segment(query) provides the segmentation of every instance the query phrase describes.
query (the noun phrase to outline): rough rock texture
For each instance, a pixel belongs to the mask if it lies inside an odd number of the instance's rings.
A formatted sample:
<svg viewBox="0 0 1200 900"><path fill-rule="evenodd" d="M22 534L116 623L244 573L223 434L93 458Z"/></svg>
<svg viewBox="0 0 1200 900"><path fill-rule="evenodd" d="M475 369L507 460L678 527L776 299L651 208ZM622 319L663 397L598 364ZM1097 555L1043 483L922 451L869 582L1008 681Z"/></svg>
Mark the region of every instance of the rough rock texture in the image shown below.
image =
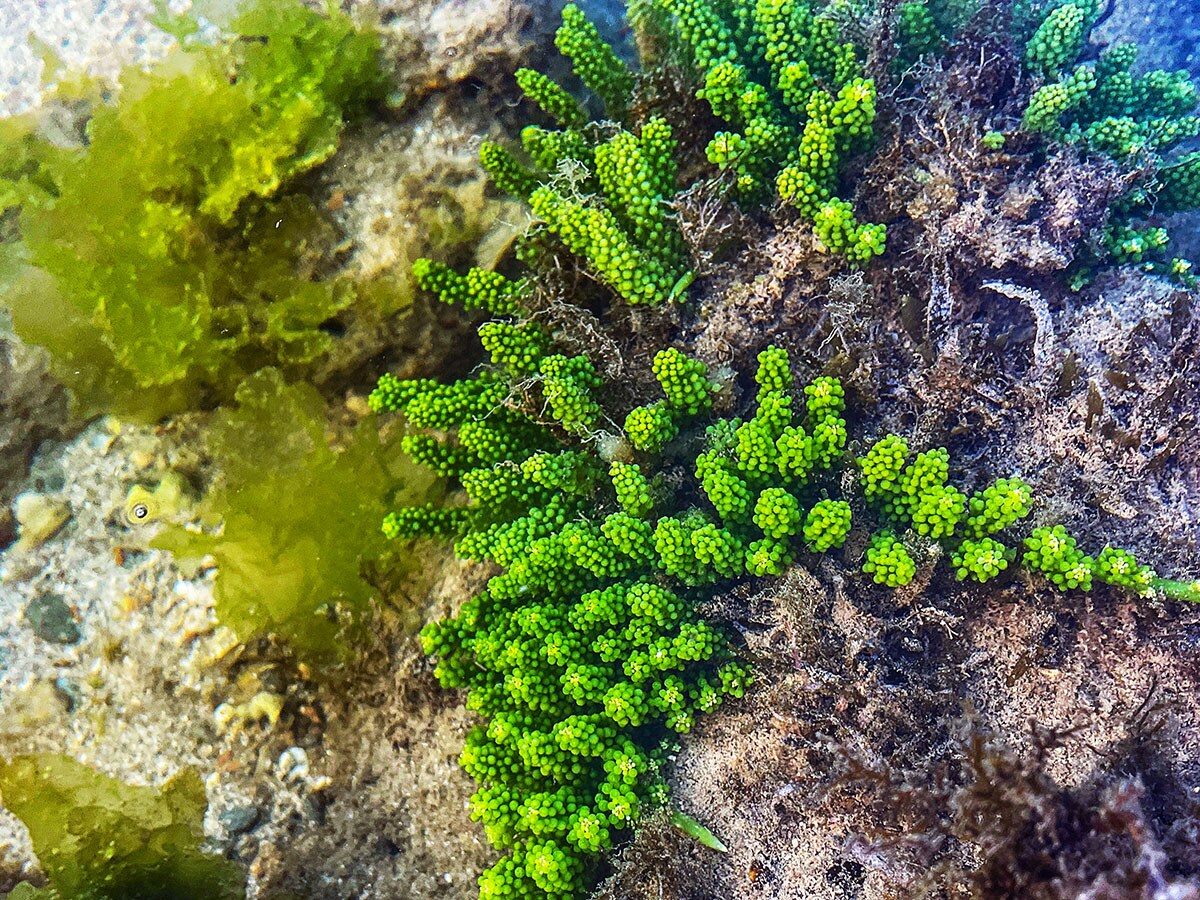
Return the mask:
<svg viewBox="0 0 1200 900"><path fill-rule="evenodd" d="M65 393L49 376L45 361L40 353L21 344L6 327L0 327L0 546L7 544L15 537L15 527L9 508L35 452L43 441L63 436L67 423L67 407Z"/></svg>
<svg viewBox="0 0 1200 900"><path fill-rule="evenodd" d="M1200 686L1186 655L1194 643L1195 611L1162 613L1107 595L1065 598L1020 583L1001 591L949 589L906 591L897 596L843 577L828 563L814 573L797 568L755 597L731 599L727 607L763 677L743 701L701 723L679 754L673 779L677 804L715 832L730 848L726 855L705 850L681 835L657 827L639 835L603 897L652 897L633 886L648 883L670 898L896 898L926 895L963 898L1076 897L1108 880L1113 891L1094 896L1146 897L1142 847L1151 841L1165 848L1163 881L1179 880L1179 896L1191 896L1200 859L1189 836L1196 803L1190 787L1200 775L1200 721L1189 699ZM1136 827L1124 833L1111 806L1122 792L1141 795L1143 809Z"/></svg>
<svg viewBox="0 0 1200 900"><path fill-rule="evenodd" d="M1139 60L1143 65L1168 69L1187 69L1194 72L1200 67L1196 38L1200 31L1200 11L1191 0L1157 0L1153 2L1136 2L1132 0L1117 0L1112 5L1112 15L1100 26L1097 36L1100 41L1108 42L1135 41L1139 46Z"/></svg>
<svg viewBox="0 0 1200 900"><path fill-rule="evenodd" d="M495 853L477 825L469 820L468 800L475 787L457 764L462 742L475 717L461 705L462 697L440 688L432 675L432 667L411 635L374 646L364 656L368 661L349 689L322 694L324 771L331 780L319 828L303 821L260 834L261 845L252 864L258 891L292 890L309 897L459 898L473 896L479 871L494 861ZM481 572L466 573L444 549L429 555L429 570L442 572L421 605L421 619L441 616L482 587Z"/></svg>
<svg viewBox="0 0 1200 900"><path fill-rule="evenodd" d="M127 63L145 64L162 57L174 43L174 39L152 25L150 19L156 9L153 0L58 0L48 3L27 3L20 0L1 0L0 5L0 116L14 115L39 106L42 102L46 87L59 75L58 64L71 73L82 73L111 82ZM176 11L187 6L173 1L171 8Z"/></svg>

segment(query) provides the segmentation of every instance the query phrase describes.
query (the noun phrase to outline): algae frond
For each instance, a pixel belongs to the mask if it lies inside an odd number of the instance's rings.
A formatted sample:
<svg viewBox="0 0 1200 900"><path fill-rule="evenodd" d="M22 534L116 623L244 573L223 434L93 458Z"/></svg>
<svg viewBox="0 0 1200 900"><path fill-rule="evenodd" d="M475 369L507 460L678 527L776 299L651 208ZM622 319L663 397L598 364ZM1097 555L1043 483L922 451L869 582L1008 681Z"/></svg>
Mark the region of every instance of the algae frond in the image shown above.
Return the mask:
<svg viewBox="0 0 1200 900"><path fill-rule="evenodd" d="M23 882L8 897L24 900L241 900L245 895L245 875L237 864L201 850L206 797L199 774L185 769L165 784L161 790L123 783L64 755L46 753L20 756L0 763L0 794L6 807L25 823L49 885L41 889Z"/></svg>
<svg viewBox="0 0 1200 900"><path fill-rule="evenodd" d="M376 590L363 576L363 562L383 558L386 542L378 527L400 480L403 496L424 499L433 485L392 443L382 443L374 422L363 422L334 447L327 437L326 406L319 393L309 385L287 385L277 370L263 370L245 381L237 392L237 407L219 410L208 433L208 450L220 463L220 480L196 506L203 529L169 528L152 541L152 546L186 557L212 556L218 567L215 595L217 617L244 641L275 634L304 662L324 664L347 659L350 645L363 634Z"/></svg>
<svg viewBox="0 0 1200 900"><path fill-rule="evenodd" d="M340 12L322 16L294 2L253 2L228 22L228 36L213 44L189 43L147 73L133 67L123 72L118 103L97 105L87 125L84 146L58 147L25 123L0 134L10 160L0 166L0 209L9 209L1 269L11 282L5 300L21 339L49 349L55 374L72 389L80 414L111 413L144 420L229 399L245 376L271 364L297 377L332 354L343 318L366 306L372 314L395 312L396 300L378 292L358 292L352 283L336 276L338 235L325 210L291 186L297 178L335 153L346 121L385 92L376 36L361 32Z"/></svg>

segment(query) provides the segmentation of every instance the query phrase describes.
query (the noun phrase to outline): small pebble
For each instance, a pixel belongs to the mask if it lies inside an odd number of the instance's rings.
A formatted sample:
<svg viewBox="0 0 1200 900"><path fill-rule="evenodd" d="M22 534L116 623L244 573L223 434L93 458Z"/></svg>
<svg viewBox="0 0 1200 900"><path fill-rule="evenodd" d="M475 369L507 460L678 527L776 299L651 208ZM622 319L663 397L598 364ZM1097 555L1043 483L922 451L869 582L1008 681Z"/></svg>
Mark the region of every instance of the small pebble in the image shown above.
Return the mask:
<svg viewBox="0 0 1200 900"><path fill-rule="evenodd" d="M56 533L70 517L70 509L67 503L57 496L30 492L26 492L19 495L14 501L13 508L14 517L18 524L18 541L14 548L23 551L38 547Z"/></svg>
<svg viewBox="0 0 1200 900"><path fill-rule="evenodd" d="M73 644L80 639L81 633L69 606L61 595L48 592L40 595L32 600L25 609L23 618L26 623L37 636L46 641L62 644Z"/></svg>
<svg viewBox="0 0 1200 900"><path fill-rule="evenodd" d="M246 833L253 829L259 822L261 818L261 811L254 805L235 805L222 810L218 815L219 822L231 836Z"/></svg>
<svg viewBox="0 0 1200 900"><path fill-rule="evenodd" d="M75 680L60 676L53 681L55 689L66 705L66 712L71 713L82 704L83 700L82 690Z"/></svg>
<svg viewBox="0 0 1200 900"><path fill-rule="evenodd" d="M296 746L288 748L282 752L276 766L276 776L282 781L300 782L306 780L309 772L307 755L303 748Z"/></svg>

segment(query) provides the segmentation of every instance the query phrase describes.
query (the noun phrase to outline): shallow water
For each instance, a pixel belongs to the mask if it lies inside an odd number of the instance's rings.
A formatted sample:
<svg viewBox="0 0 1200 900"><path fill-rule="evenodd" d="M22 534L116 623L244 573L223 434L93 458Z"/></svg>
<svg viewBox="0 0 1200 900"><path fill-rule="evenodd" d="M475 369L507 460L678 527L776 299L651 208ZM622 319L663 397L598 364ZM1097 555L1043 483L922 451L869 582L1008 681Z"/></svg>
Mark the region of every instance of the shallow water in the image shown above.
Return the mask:
<svg viewBox="0 0 1200 900"><path fill-rule="evenodd" d="M223 221L209 210L175 231L178 183L152 188L127 212L152 250L128 297L218 297L206 341L247 339L218 366L119 393L185 325L113 299L121 259L95 255L123 224L85 200L50 233L110 295L81 317L68 301L39 308L0 257L0 497L13 508L0 525L0 762L28 754L61 754L127 784L160 788L180 772L196 772L204 788L172 842L234 862L234 895L314 898L474 898L480 875L519 843L518 860L569 845L581 861L568 895L615 898L1200 897L1194 823L1200 774L1197 547L1200 536L1200 331L1186 257L1200 254L1196 213L1120 205L1146 172L1059 132L1035 135L1021 115L1044 79L1008 36L967 37L909 69L879 64L880 22L837 2L832 14L882 89L860 141L833 137L819 212L775 201L777 158L762 162L767 204L736 192L737 153L723 173L710 139L723 122L678 63L641 82L626 123L637 134L655 114L669 124L671 184L636 218L654 171L614 187L569 154L535 179L567 213L504 194L479 166L480 146L519 147L522 126L552 122L520 96L510 73L523 65L561 79L592 118L605 113L552 44L561 2L356 0L342 5L381 33L387 83L342 130L307 136L310 159L276 185L248 189ZM435 303L410 273L418 258L528 277L524 306L490 312L545 331L531 369L518 362L480 428L519 414L530 431L495 435L500 471L545 448L582 453L595 472L543 483L525 473L526 508L566 509L580 555L627 504L608 476L614 459L659 474L646 489L647 564L600 573L574 558L539 576L528 539L505 565L458 559L444 534L389 556L377 523L395 507L467 504L462 470L439 483L398 451L400 432L452 433L435 408L377 417L380 374L450 383L494 370L475 333L488 314ZM498 851L471 808L476 784L457 762L474 725L496 719L479 671L535 711L512 729L533 732L582 710L645 755L628 826L611 825L614 852L590 853L572 805L574 831L532 830L527 794L586 783L602 810L593 755L563 776L549 749L523 745L521 795L522 823ZM70 86L79 72L109 87L126 69L170 57L175 40L151 24L151 1L0 0L0 118L38 113L51 144L85 153L87 108L112 98ZM756 678L749 690L674 717L665 681L631 675L658 630L617 643L617 628L652 627L634 600L610 625L613 662L578 625L594 593L639 577L679 592L687 626L711 622L723 650L675 665L692 704L735 658ZM516 624L464 668L475 706L439 682L417 636L421 626L455 614L503 569L534 572L490 584L530 630L544 614L567 642L530 663ZM1199 72L1200 2L1118 2L1103 10L1080 65L1123 40L1139 44L1138 67ZM924 525L923 488L871 496L861 458L887 433L904 434L913 453L947 447L949 491L949 534ZM1028 521L1006 521L986 585L962 554L970 498L1008 475L1029 483ZM767 418L769 375L754 373L768 344L789 351L787 423L798 442L836 419L826 461L814 439L789 458L770 432L761 473L740 426ZM639 692L651 714L631 725L610 692L537 706L524 679L582 660ZM0 896L22 883L66 885L14 810L0 810ZM96 385L86 337L49 359L28 335L67 332L106 329L106 358L127 366L83 417L68 407ZM1029 530L1062 523L1078 541L1083 576L1030 561ZM1107 222L1169 231L1170 245L1120 265L1103 255ZM572 244L571 225L614 208L625 268ZM581 3L625 61L639 58L621 3ZM1127 591L1096 567L1105 546L1126 547L1157 574ZM21 207L67 205L59 182L0 213L0 250L20 246ZM824 375L845 386L847 410L826 420L802 390ZM826 548L809 510L842 501L855 526ZM319 86L287 84L273 96L303 130ZM651 363L669 346L704 363L674 386ZM627 413L656 402L666 440L639 444ZM703 477L705 448L718 475L747 491L744 511ZM579 383L542 364L551 351L592 363ZM691 556L673 564L656 527L671 518ZM1135 157L1164 169L1196 149L1191 138L1157 156ZM152 159L160 119L152 118L129 153ZM301 153L286 133L263 171ZM538 218L552 224L539 243L520 240ZM251 377L265 359L284 373L278 382ZM856 229L887 223L886 249ZM588 133L601 144L622 129L610 121ZM806 110L787 134L804 148ZM778 82L761 89L788 116ZM130 845L155 843L145 821Z"/></svg>

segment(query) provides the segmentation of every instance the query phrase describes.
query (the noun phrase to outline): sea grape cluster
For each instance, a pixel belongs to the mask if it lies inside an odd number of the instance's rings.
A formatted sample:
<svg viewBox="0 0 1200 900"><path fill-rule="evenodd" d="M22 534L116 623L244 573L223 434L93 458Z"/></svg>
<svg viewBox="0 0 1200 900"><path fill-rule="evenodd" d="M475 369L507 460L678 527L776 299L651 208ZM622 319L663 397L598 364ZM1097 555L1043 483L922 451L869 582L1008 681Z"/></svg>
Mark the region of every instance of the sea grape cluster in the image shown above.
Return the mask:
<svg viewBox="0 0 1200 900"><path fill-rule="evenodd" d="M1019 478L1001 479L968 497L949 482L949 455L943 447L920 453L907 465L908 441L894 434L880 439L858 460L864 496L880 511L890 528L922 537L951 543L952 564L959 581L969 577L982 583L1004 571L1011 553L992 537L1030 513L1031 490ZM876 582L896 586L908 583L916 572L910 552L890 529L877 535L867 554Z"/></svg>
<svg viewBox="0 0 1200 900"><path fill-rule="evenodd" d="M793 380L785 352L771 347L762 355L758 409L752 417L701 424L717 389L702 364L671 348L657 354L651 367L663 395L650 406L662 432L650 442L639 437L637 409L627 415L624 458L604 460L592 447L597 418L578 411L599 405L601 387L587 358L552 354L552 336L530 321L500 321L481 326L482 334L512 338L493 369L449 386L384 377L370 399L375 410L402 410L411 428L404 447L462 485L467 505L400 509L388 515L383 528L389 536L454 535L459 556L496 562L505 568L455 616L427 628L422 638L444 684L469 688L469 704L489 718L468 740L462 763L481 785L472 806L495 844L513 852L481 878L481 896L574 896L586 883L589 857L636 820L642 806L664 802L661 738L690 729L696 717L744 691L748 671L729 654L724 638L693 611L705 588L764 570L779 572L803 541L822 550L842 545L849 529L849 504L828 499L803 506L804 491L844 452L846 433L840 384L820 379L793 414ZM676 508L659 472L658 451L683 431L706 435L689 506ZM444 300L459 300L460 281L442 278L435 282ZM558 394L575 398L568 405L552 400ZM537 415L549 415L550 424L536 426Z"/></svg>
<svg viewBox="0 0 1200 900"><path fill-rule="evenodd" d="M1023 560L1027 565L1042 572L1059 588L1078 588L1086 591L1092 588L1094 561L1078 548L1076 539L1067 533L1061 524L1050 528L1036 528L1025 541L1026 551Z"/></svg>
<svg viewBox="0 0 1200 900"><path fill-rule="evenodd" d="M487 719L468 739L462 763L480 785L472 806L495 845L510 852L479 880L483 897L575 897L588 883L592 857L650 806L667 802L663 741L744 689L749 676L717 629L696 614L697 601L742 578L780 575L801 554L835 552L847 545L856 519L865 519L872 536L859 543L862 571L881 586L906 586L937 543L959 581L986 582L1010 571L1017 560L1062 588L1091 589L1094 579L1142 594L1155 588L1196 600L1196 586L1162 581L1125 551L1108 547L1093 561L1061 527L1036 529L1022 541L1004 538L1031 511L1032 491L1018 478L1000 479L968 495L951 483L949 453L937 447L912 455L903 436L885 435L862 452L851 480L840 478L849 441L842 384L819 376L798 393L786 350L770 346L759 354L754 402L744 417L711 417L718 386L702 363L671 347L656 353L651 368L662 394L626 410L608 409L604 381L588 356L556 353L556 335L520 312L529 284L478 271L462 276L424 260L415 269L418 281L446 301L493 313L479 334L493 365L451 385L383 377L370 402L377 411L402 411L409 427L403 446L414 458L461 486L460 500L447 505L395 509L383 523L390 538L452 537L460 558L492 561L502 569L457 615L427 627L422 638L444 684L468 689L468 704ZM731 171L744 199L762 199L772 185L807 216L824 245L862 263L882 250L884 227L860 224L834 190L844 158L871 138L875 86L863 76L855 46L840 41L833 20L799 1L773 0L718 8L702 0L651 0L642 11L677 40L702 83L700 96L736 130L712 136L708 160ZM673 136L662 118L629 119L636 81L576 9L568 6L558 44L605 107L609 122L588 123L578 102L559 86L530 70L517 75L523 91L560 128L527 127L522 140L533 169L496 144L484 146L483 159L499 185L524 197L550 230L626 302L653 304L677 297L689 279L684 248L668 211L676 180ZM1076 40L1047 28L1030 54L1038 67L1060 66ZM909 10L913 32L924 27Z"/></svg>
<svg viewBox="0 0 1200 900"><path fill-rule="evenodd" d="M944 43L944 36L937 17L924 0L909 0L896 7L895 30L897 53L894 63L894 68L902 71L922 57L939 52Z"/></svg>
<svg viewBox="0 0 1200 900"><path fill-rule="evenodd" d="M667 205L676 193L676 144L670 127L663 118L651 117L637 126L625 122L635 77L577 7L567 5L555 41L580 79L603 103L608 123L590 123L579 103L558 84L543 74L525 68L517 72L517 81L525 96L560 128L526 127L521 142L535 169L528 168L504 147L488 141L481 149L481 161L499 187L527 201L533 211L570 251L585 260L595 275L629 304L658 304L677 297L690 278L683 243Z"/></svg>
<svg viewBox="0 0 1200 900"><path fill-rule="evenodd" d="M840 40L834 20L800 1L732 5L730 22L714 3L655 0L643 11L678 39L700 85L698 93L733 130L714 133L706 149L709 162L731 172L742 199L759 203L775 193L802 212L824 248L862 264L884 250L886 226L858 223L848 202L836 196L838 174L847 156L869 145L875 113L875 87L862 71L856 46ZM500 188L525 199L538 219L573 253L585 260L594 275L630 304L654 304L681 298L692 278L685 248L670 207L677 193L677 145L671 128L658 113L633 121L629 109L638 80L575 5L566 6L556 42L578 76L602 102L606 120L590 123L580 103L549 77L525 68L516 74L523 93L558 129L529 125L522 133L522 147L534 166L526 166L507 149L490 141L481 148L481 160Z"/></svg>
<svg viewBox="0 0 1200 900"><path fill-rule="evenodd" d="M870 524L860 568L878 584L896 588L911 582L934 542L941 544L958 580L989 581L1010 569L1018 552L1000 539L1032 511L1032 491L1020 478L1001 478L967 496L950 482L950 455L940 447L912 455L904 437L885 434L852 462L855 477L843 479L848 441L843 385L822 375L797 392L787 352L773 345L759 353L753 402L744 417L712 417L713 399L720 389L702 363L671 347L656 353L651 367L662 396L627 412L621 434L604 433L623 417L606 408L606 387L588 357L555 354L555 334L519 314L523 285L475 276L442 276L422 279L447 301L492 308L501 318L479 328L494 364L451 384L382 377L369 402L377 412L402 411L408 426L405 449L462 488L448 505L399 508L388 514L382 528L392 538L453 537L460 558L494 562L502 570L453 617L428 625L421 637L444 685L468 689L468 705L487 720L469 736L461 763L480 785L471 806L496 846L511 852L480 878L482 897L572 897L588 884L591 857L635 822L645 807L667 802L664 741L745 688L750 677L718 629L697 614L697 602L743 578L781 574L800 555L832 552L846 546L855 520ZM1126 551L1108 547L1094 559L1083 554L1061 526L1034 529L1024 540L1023 564L1061 588L1090 590L1094 579L1142 594L1159 589L1187 599L1200 599L1200 589L1161 580Z"/></svg>
<svg viewBox="0 0 1200 900"><path fill-rule="evenodd" d="M1179 153L1180 145L1200 134L1200 92L1186 71L1135 71L1137 47L1129 43L1111 45L1090 62L1085 52L1088 35L1102 12L1099 0L1063 0L1049 4L1026 45L1025 64L1030 74L1040 81L1024 112L1023 127L1092 150L1153 173L1118 201L1102 239L1107 256L1117 263L1139 263L1191 283L1191 265L1183 260L1160 261L1168 241L1166 230L1154 224L1143 224L1147 216L1194 209L1200 206L1200 152Z"/></svg>
<svg viewBox="0 0 1200 900"><path fill-rule="evenodd" d="M705 0L651 0L652 10L678 39L702 86L699 95L731 129L715 133L706 149L709 161L732 174L741 196L758 201L775 192L810 222L822 246L862 264L884 251L886 225L858 223L849 202L837 196L837 181L843 163L854 153L866 148L872 139L876 96L874 80L865 77L856 45L841 38L836 20L819 4L798 0L726 4Z"/></svg>
<svg viewBox="0 0 1200 900"><path fill-rule="evenodd" d="M534 422L511 403L509 388L488 374L452 385L404 384L386 377L370 399L375 409L402 409L409 421L456 436L443 445L442 472L456 476L470 502L465 508L397 510L386 519L385 532L393 536L454 533L460 556L495 561L506 568L454 618L433 624L422 634L426 651L439 657L438 674L444 684L470 689L468 704L489 719L468 738L462 764L481 785L472 805L494 844L513 852L480 878L481 897L573 897L585 886L588 858L611 844L613 834L635 822L643 805L662 802L666 787L659 773L663 728L681 732L728 696L740 696L747 680L747 670L733 659L717 631L695 615L692 588L743 573L744 539L698 508L676 517L655 513L657 490L639 462L605 461L569 441L536 440ZM702 366L671 350L655 359L665 407L678 424L687 423L707 405L710 388ZM547 402L546 409L566 436L581 429L578 406L594 403L595 381L576 365L558 374L577 401L568 407ZM575 359L549 354L538 363ZM541 378L543 400L553 380Z"/></svg>

